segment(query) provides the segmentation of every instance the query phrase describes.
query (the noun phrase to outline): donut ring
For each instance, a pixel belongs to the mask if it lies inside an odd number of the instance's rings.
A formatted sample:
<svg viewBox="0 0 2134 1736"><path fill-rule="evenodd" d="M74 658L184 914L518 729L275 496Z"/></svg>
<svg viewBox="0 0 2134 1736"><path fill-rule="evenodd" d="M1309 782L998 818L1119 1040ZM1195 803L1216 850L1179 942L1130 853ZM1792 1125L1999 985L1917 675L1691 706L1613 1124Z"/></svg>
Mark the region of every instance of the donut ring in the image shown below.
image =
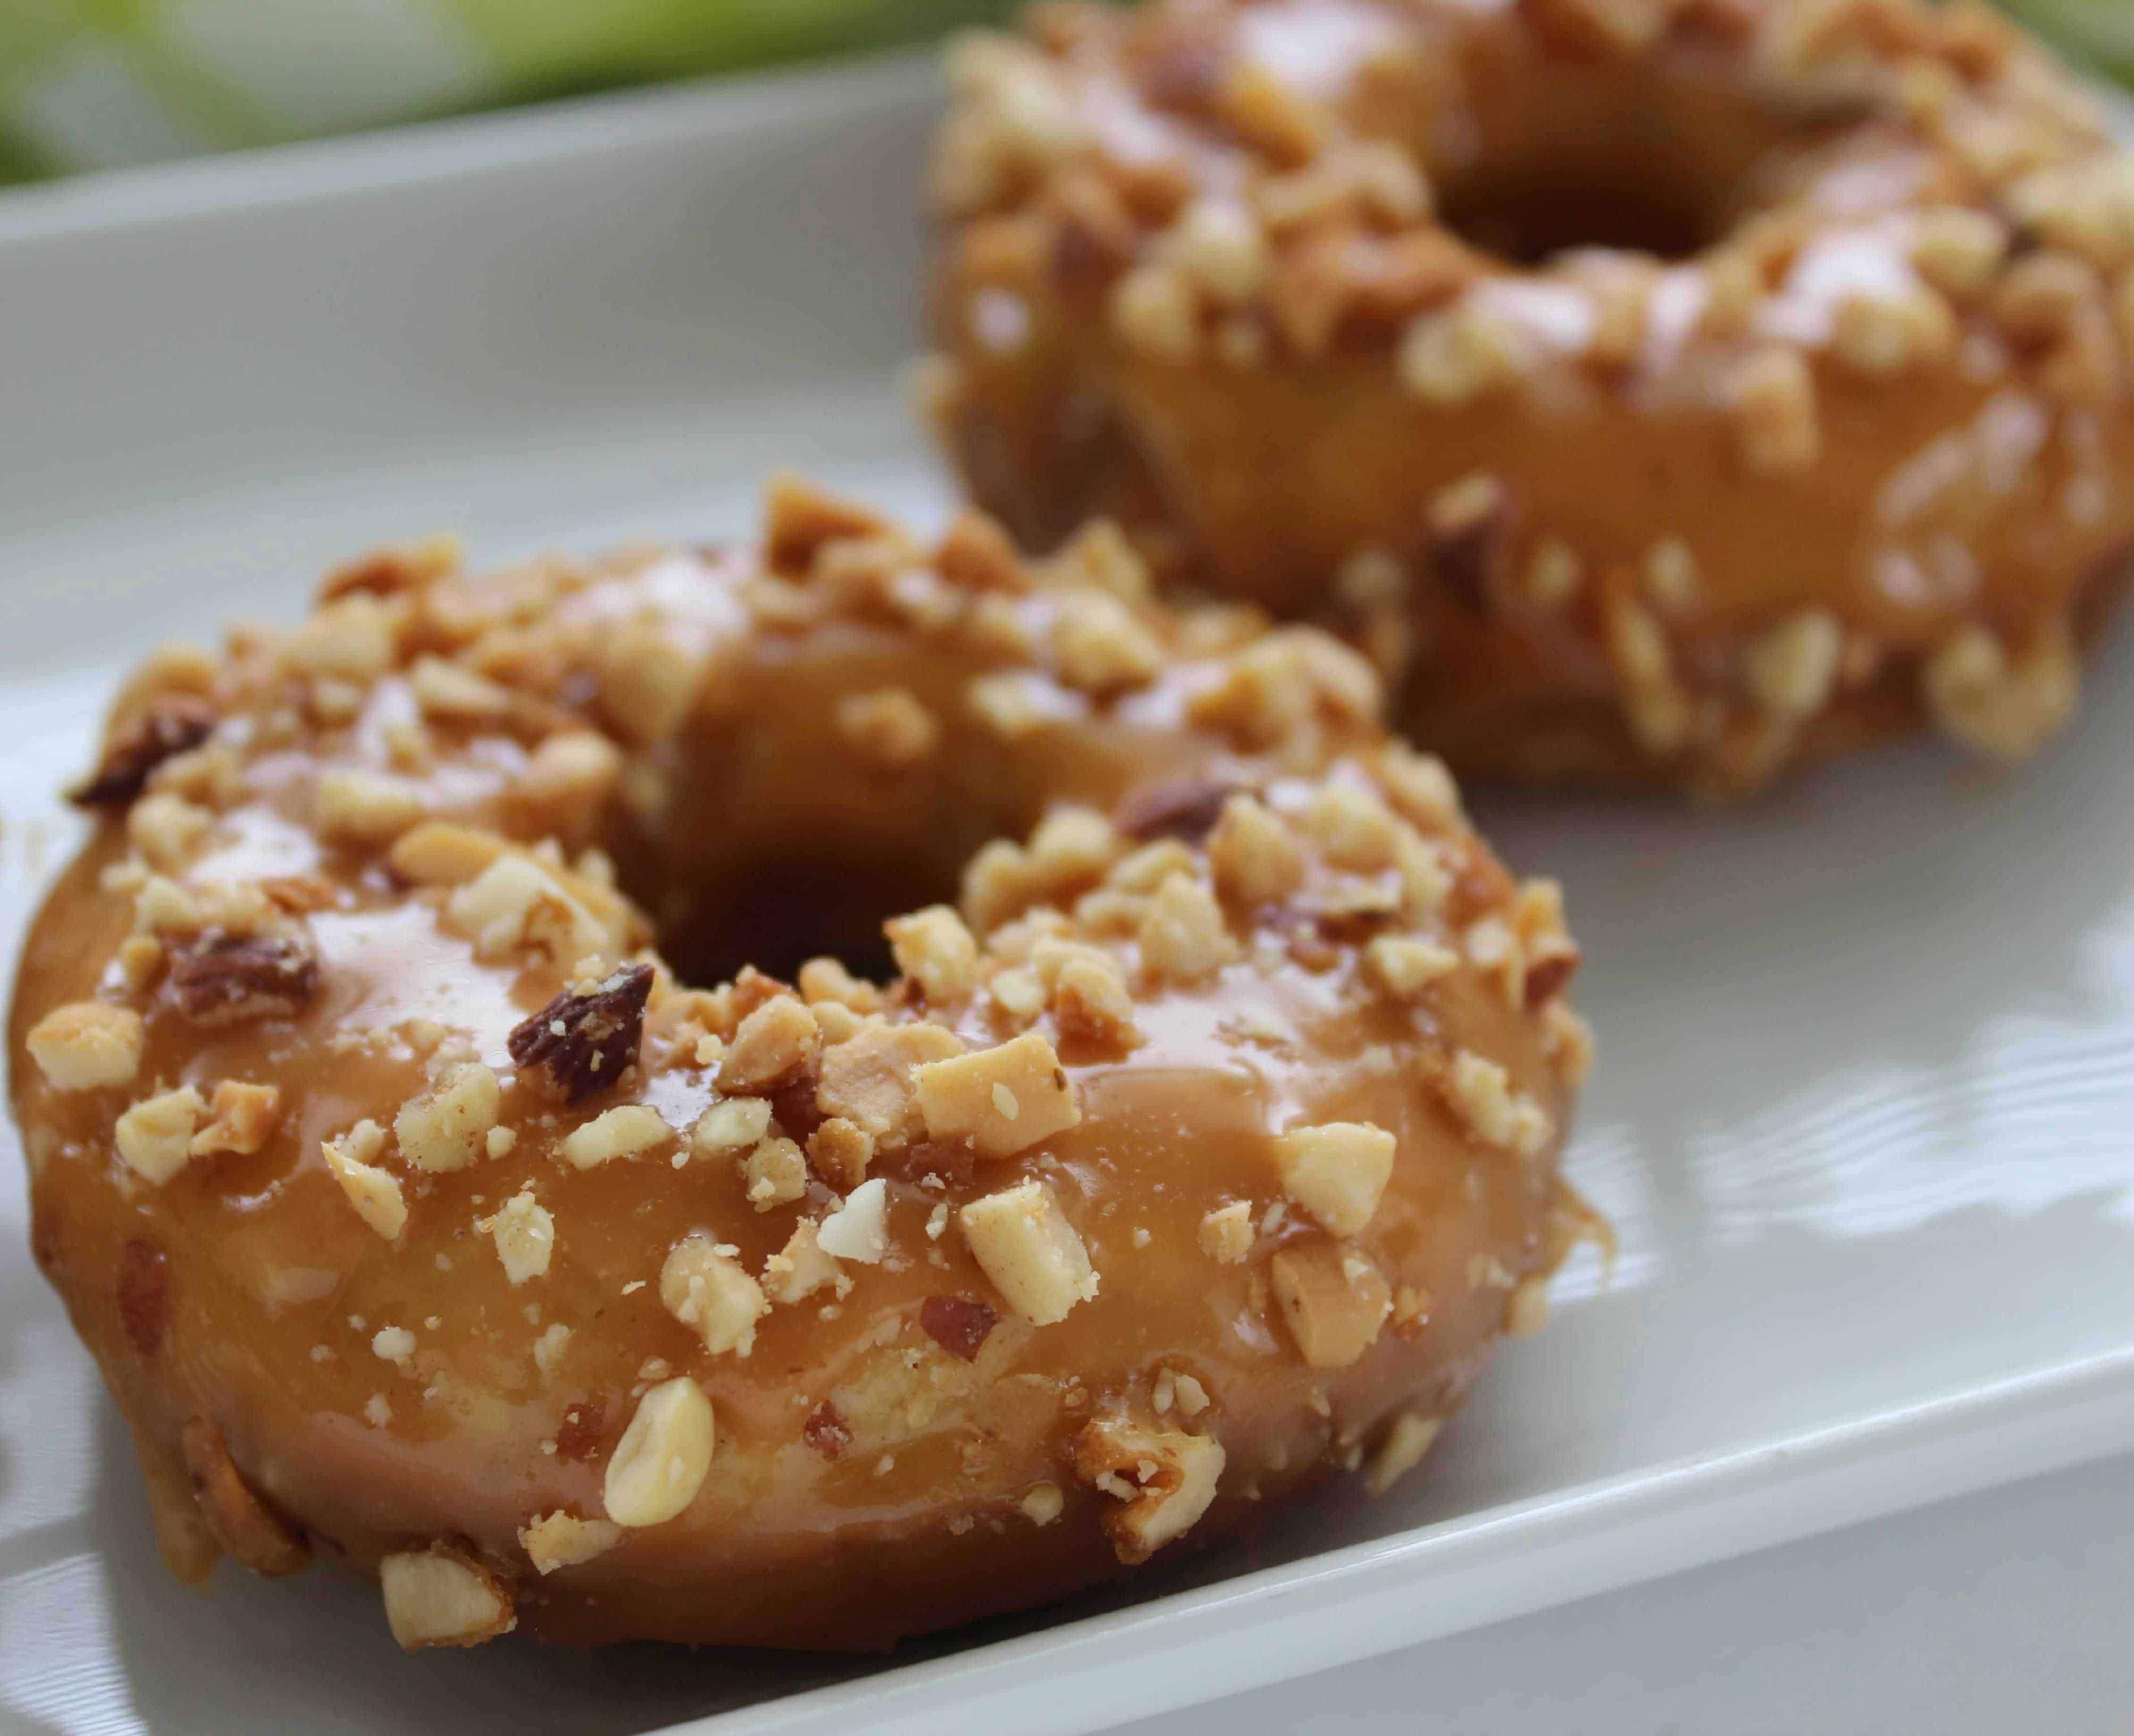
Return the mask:
<svg viewBox="0 0 2134 1736"><path fill-rule="evenodd" d="M405 1645L472 1643L519 1625L542 1637L855 1647L1065 1595L1178 1541L1205 1543L1338 1466L1385 1483L1417 1460L1499 1335L1540 1324L1547 1277L1586 1222L1556 1163L1587 1040L1562 990L1576 961L1551 885L1514 882L1465 822L1443 768L1383 738L1369 666L1311 631L1260 635L1236 610L1165 610L1118 533L1098 526L1042 567L1021 562L992 521L967 514L929 551L862 509L780 483L761 552L639 552L593 566L549 558L475 580L442 546L386 551L328 577L321 608L292 633L234 632L226 656L166 649L122 693L82 802L105 816L30 933L10 1028L13 1098L31 1170L35 1249L134 1429L167 1560L198 1579L220 1551L272 1574L324 1551L380 1579L393 1630ZM709 991L683 987L646 943L654 928L700 959L777 938L757 887L820 889L908 868L962 896L886 923L896 974L883 989L818 957L790 986L751 967Z"/></svg>
<svg viewBox="0 0 2134 1736"><path fill-rule="evenodd" d="M1034 547L1102 511L1223 592L1341 629L1393 682L1402 727L1460 767L1492 775L1751 791L1788 768L1931 723L1988 756L2022 757L2064 722L2078 694L2078 651L2117 592L2134 537L2134 173L2064 73L1982 7L1876 0L1162 0L1137 9L1041 8L1027 38L976 37L952 59L959 96L939 140L935 193L947 224L935 294L941 356L924 378L925 403L975 495Z"/></svg>

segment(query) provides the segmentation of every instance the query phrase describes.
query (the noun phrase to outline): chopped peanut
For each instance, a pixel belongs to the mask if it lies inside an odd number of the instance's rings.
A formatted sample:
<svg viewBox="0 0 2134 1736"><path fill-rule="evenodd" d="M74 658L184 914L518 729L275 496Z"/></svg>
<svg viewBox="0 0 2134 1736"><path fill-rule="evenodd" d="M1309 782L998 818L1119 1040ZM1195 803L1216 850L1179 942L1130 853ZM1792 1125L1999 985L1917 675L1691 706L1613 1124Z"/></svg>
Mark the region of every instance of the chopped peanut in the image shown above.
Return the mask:
<svg viewBox="0 0 2134 1736"><path fill-rule="evenodd" d="M1221 1265L1241 1264L1250 1254L1255 1238L1252 1202L1240 1199L1208 1212L1200 1221L1197 1238L1202 1251Z"/></svg>
<svg viewBox="0 0 2134 1736"><path fill-rule="evenodd" d="M1012 1155L1079 1123L1081 1114L1074 1088L1049 1039L1033 1030L995 1047L920 1065L912 1074L915 1096L929 1136L940 1140L968 1140L979 1156L996 1159Z"/></svg>
<svg viewBox="0 0 2134 1736"><path fill-rule="evenodd" d="M280 1117L280 1090L276 1087L226 1080L216 1084L208 1106L209 1120L191 1139L191 1155L200 1156L226 1152L243 1155L258 1153L270 1137Z"/></svg>
<svg viewBox="0 0 2134 1736"><path fill-rule="evenodd" d="M716 1446L717 1430L712 1403L695 1381L678 1377L654 1386L644 1396L607 1465L604 1482L604 1502L609 1519L625 1527L638 1528L660 1524L685 1512L703 1483Z"/></svg>
<svg viewBox="0 0 2134 1736"><path fill-rule="evenodd" d="M1443 1419L1405 1410L1395 1417L1366 1470L1366 1486L1373 1495L1383 1495L1425 1457L1443 1427Z"/></svg>
<svg viewBox="0 0 2134 1736"><path fill-rule="evenodd" d="M498 1124L502 1089L495 1073L477 1062L455 1068L431 1094L404 1103L394 1119L394 1133L403 1155L418 1168L437 1174L466 1168L486 1153L486 1135Z"/></svg>
<svg viewBox="0 0 2134 1736"><path fill-rule="evenodd" d="M590 1169L616 1159L636 1155L661 1145L673 1136L673 1131L652 1107L635 1104L616 1106L575 1129L563 1139L558 1149L564 1160L577 1169Z"/></svg>
<svg viewBox="0 0 2134 1736"><path fill-rule="evenodd" d="M408 1213L400 1179L375 1164L385 1149L385 1132L374 1121L361 1121L336 1140L322 1141L321 1156L352 1206L371 1228L389 1242L397 1238L404 1227Z"/></svg>
<svg viewBox="0 0 2134 1736"><path fill-rule="evenodd" d="M438 1646L465 1647L481 1643L513 1630L517 1618L510 1589L501 1579L458 1548L439 1544L428 1550L387 1555L379 1565L384 1609L394 1640L407 1651Z"/></svg>
<svg viewBox="0 0 2134 1736"><path fill-rule="evenodd" d="M1007 1302L1034 1325L1050 1324L1062 1319L1079 1302L1094 1299L1099 1283L1079 1234L1066 1219L1048 1185L1033 1178L1009 1189L983 1197L963 1207L957 1217L974 1258Z"/></svg>
<svg viewBox="0 0 2134 1736"><path fill-rule="evenodd" d="M519 1531L519 1539L536 1570L543 1575L591 1560L616 1546L625 1535L622 1528L609 1521L582 1519L560 1509L534 1518Z"/></svg>
<svg viewBox="0 0 2134 1736"><path fill-rule="evenodd" d="M919 1067L963 1054L963 1044L954 1033L927 1021L896 1025L871 1020L847 1040L827 1048L822 1057L816 1093L817 1107L823 1115L848 1120L883 1144L899 1146L920 1134L923 1125L915 1094L915 1073Z"/></svg>
<svg viewBox="0 0 2134 1736"><path fill-rule="evenodd" d="M847 1195L840 1208L817 1225L816 1241L821 1251L835 1258L870 1265L880 1265L887 1250L887 1201L886 1181L879 1177L862 1183Z"/></svg>
<svg viewBox="0 0 2134 1736"><path fill-rule="evenodd" d="M119 1156L138 1174L152 1184L164 1184L183 1167L191 1155L191 1142L205 1105L198 1091L189 1084L136 1102L118 1119L114 1131Z"/></svg>
<svg viewBox="0 0 2134 1736"><path fill-rule="evenodd" d="M764 1002L742 1020L721 1062L717 1078L720 1088L729 1092L767 1094L813 1069L821 1050L821 1031L807 1005L790 995L780 994Z"/></svg>
<svg viewBox="0 0 2134 1736"><path fill-rule="evenodd" d="M1185 1534L1205 1514L1214 1497L1226 1457L1223 1445L1211 1437L1149 1427L1125 1418L1107 1418L1089 1424L1077 1438L1074 1460L1079 1477L1123 1504L1105 1512L1102 1520L1120 1561L1132 1565L1146 1560L1160 1548Z"/></svg>
<svg viewBox="0 0 2134 1736"><path fill-rule="evenodd" d="M1345 1367L1356 1362L1375 1339L1392 1307L1390 1288L1378 1269L1363 1256L1322 1242L1280 1250L1270 1261L1270 1276L1284 1319L1306 1365L1318 1369Z"/></svg>
<svg viewBox="0 0 2134 1736"><path fill-rule="evenodd" d="M139 1069L144 1034L141 1015L131 1010L90 1001L65 1004L47 1015L31 1028L26 1039L27 1049L46 1082L57 1091L80 1091L128 1083Z"/></svg>
<svg viewBox="0 0 2134 1736"><path fill-rule="evenodd" d="M514 1286L548 1273L555 1241L553 1215L537 1202L529 1184L508 1200L486 1223L509 1282Z"/></svg>
<svg viewBox="0 0 2134 1736"><path fill-rule="evenodd" d="M1153 980L1185 984L1205 978L1235 957L1237 948L1225 927L1221 908L1204 884L1187 873L1174 872L1156 889L1141 921L1138 934L1143 967Z"/></svg>
<svg viewBox="0 0 2134 1736"><path fill-rule="evenodd" d="M1370 1222L1392 1175L1397 1142L1393 1133L1369 1123L1337 1122L1293 1129L1274 1141L1275 1159L1285 1194L1331 1234L1348 1237L1359 1233Z"/></svg>
<svg viewBox="0 0 2134 1736"><path fill-rule="evenodd" d="M659 1293L664 1306L678 1322L696 1330L708 1353L747 1357L753 1348L756 1321L770 1309L760 1287L731 1255L715 1246L710 1237L700 1232L686 1237L669 1251L660 1272Z"/></svg>
<svg viewBox="0 0 2134 1736"><path fill-rule="evenodd" d="M935 905L884 923L899 970L919 986L930 1004L954 1001L968 995L976 987L978 952L976 941L959 915L947 905Z"/></svg>

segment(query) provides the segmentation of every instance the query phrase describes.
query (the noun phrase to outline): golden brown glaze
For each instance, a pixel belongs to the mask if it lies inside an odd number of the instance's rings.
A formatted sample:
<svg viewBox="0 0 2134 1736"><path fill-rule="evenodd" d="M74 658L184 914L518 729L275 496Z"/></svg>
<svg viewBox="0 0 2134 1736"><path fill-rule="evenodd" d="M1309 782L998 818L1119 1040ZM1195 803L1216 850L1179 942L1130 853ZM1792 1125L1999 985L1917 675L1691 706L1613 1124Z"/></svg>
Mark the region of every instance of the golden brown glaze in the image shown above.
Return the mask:
<svg viewBox="0 0 2134 1736"><path fill-rule="evenodd" d="M1388 1480L1418 1459L1499 1333L1540 1324L1547 1277L1582 1223L1555 1161L1587 1043L1561 991L1576 961L1551 885L1514 883L1466 824L1442 768L1383 739L1369 667L1316 633L1258 634L1237 611L1161 610L1123 540L1100 527L1037 566L974 514L927 549L871 515L789 483L774 487L765 551L542 561L473 579L442 548L391 551L330 576L321 609L292 633L236 632L225 656L167 649L122 694L85 799L106 816L30 934L9 1034L13 1097L31 1169L35 1249L135 1430L171 1565L197 1579L220 1551L276 1574L320 1551L377 1574L404 1644L470 1643L520 1624L543 1637L853 1647L1063 1596L1182 1538L1204 1542L1338 1465ZM885 864L892 884L961 896L888 924L899 974L883 989L818 959L789 986L751 968L710 991L675 982L639 909L700 962L807 941L873 902Z"/></svg>
<svg viewBox="0 0 2134 1736"><path fill-rule="evenodd" d="M2008 760L2030 752L2072 711L2078 648L2110 601L2134 531L2134 168L2045 54L1978 7L1873 0L1161 0L1132 12L1040 7L1026 38L973 38L951 59L959 95L941 138L935 191L946 221L926 404L978 498L1036 547L1101 510L1219 591L1342 629L1393 682L1403 726L1460 767L1492 774L1751 790L1789 766L1932 721L1972 748Z"/></svg>

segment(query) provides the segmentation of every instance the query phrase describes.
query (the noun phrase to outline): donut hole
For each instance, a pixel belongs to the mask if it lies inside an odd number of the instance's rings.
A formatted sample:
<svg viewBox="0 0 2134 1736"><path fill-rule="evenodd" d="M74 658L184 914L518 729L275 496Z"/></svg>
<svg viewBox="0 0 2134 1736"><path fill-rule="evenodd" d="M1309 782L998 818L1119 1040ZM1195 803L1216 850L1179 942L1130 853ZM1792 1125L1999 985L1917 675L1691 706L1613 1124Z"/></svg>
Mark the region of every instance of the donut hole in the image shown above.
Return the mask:
<svg viewBox="0 0 2134 1736"><path fill-rule="evenodd" d="M889 919L934 903L954 902L955 874L919 856L877 851L860 860L809 851L764 855L742 863L677 909L661 929L660 948L682 981L704 985L726 981L747 965L790 981L805 961L828 954L857 975L885 985L897 974L881 925Z"/></svg>
<svg viewBox="0 0 2134 1736"><path fill-rule="evenodd" d="M1558 176L1551 179L1503 177L1462 187L1445 203L1444 219L1461 238L1499 258L1518 265L1539 266L1562 253L1591 248L1638 253L1670 262L1688 258L1702 251L1723 233L1715 214L1678 188L1631 186Z"/></svg>
<svg viewBox="0 0 2134 1736"><path fill-rule="evenodd" d="M1751 94L1688 67L1620 69L1526 65L1518 76L1490 82L1465 131L1425 154L1437 187L1442 221L1463 239L1512 265L1533 268L1578 249L1612 249L1673 263L1692 258L1722 240L1750 212L1770 200L1802 158L1842 134L1858 117L1843 104L1787 102Z"/></svg>

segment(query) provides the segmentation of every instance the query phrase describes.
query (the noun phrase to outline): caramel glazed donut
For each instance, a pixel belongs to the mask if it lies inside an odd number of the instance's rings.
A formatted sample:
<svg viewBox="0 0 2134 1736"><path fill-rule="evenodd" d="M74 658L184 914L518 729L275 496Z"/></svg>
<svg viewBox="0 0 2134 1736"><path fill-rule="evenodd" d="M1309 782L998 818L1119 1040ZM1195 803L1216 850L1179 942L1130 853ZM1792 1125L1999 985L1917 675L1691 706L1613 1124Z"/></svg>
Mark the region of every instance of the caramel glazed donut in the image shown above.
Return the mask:
<svg viewBox="0 0 2134 1736"><path fill-rule="evenodd" d="M1042 7L1023 38L969 38L950 62L959 94L939 141L934 194L949 224L935 295L942 354L922 377L923 398L976 496L1032 547L1103 511L1224 592L1340 628L1396 685L1403 727L1463 770L1745 793L1792 765L1908 731L1924 720L1989 756L2023 756L2065 721L2078 693L2077 652L2107 607L2134 536L2134 170L2045 53L1978 7L1898 0L1160 0L1136 12Z"/></svg>
<svg viewBox="0 0 2134 1736"><path fill-rule="evenodd" d="M320 609L294 631L234 630L225 657L167 649L122 693L82 802L104 817L31 932L12 1020L12 1093L31 1169L35 1250L133 1428L169 1564L198 1580L220 1550L273 1574L324 1551L382 1578L386 1613L403 1645L471 1643L522 1624L543 1637L850 1648L1061 1597L1180 1540L1208 1541L1338 1466L1383 1487L1419 1459L1498 1337L1541 1324L1548 1275L1591 1221L1557 1176L1557 1153L1589 1040L1561 991L1577 961L1550 882L1515 883L1465 822L1443 766L1385 739L1368 663L1311 629L1261 634L1241 610L1166 610L1119 533L1099 525L1040 565L972 513L929 551L867 512L789 482L774 485L762 552L640 552L595 566L551 558L470 579L447 546L389 551L329 576ZM712 991L682 987L648 937L702 960L833 933L858 885L956 885L962 900L888 920L888 987L817 957L789 984L747 967Z"/></svg>

